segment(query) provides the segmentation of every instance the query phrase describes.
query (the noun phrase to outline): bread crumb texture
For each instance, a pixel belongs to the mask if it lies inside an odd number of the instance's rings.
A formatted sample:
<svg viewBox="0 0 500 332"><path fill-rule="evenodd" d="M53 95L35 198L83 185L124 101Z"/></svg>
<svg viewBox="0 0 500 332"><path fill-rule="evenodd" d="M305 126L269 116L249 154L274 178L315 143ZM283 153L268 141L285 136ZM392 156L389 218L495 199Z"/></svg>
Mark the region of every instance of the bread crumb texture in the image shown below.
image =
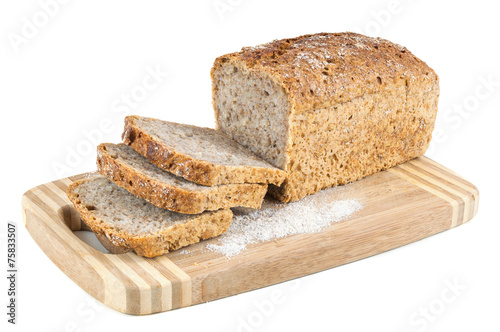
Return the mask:
<svg viewBox="0 0 500 332"><path fill-rule="evenodd" d="M198 184L210 186L235 183L258 183L279 185L285 180L286 173L258 157L252 152L245 148L223 133L212 129L164 121L156 119L136 116L128 116L125 120L125 126L122 141L147 158L154 164L163 169L187 180Z"/></svg>
<svg viewBox="0 0 500 332"><path fill-rule="evenodd" d="M159 208L119 187L108 179L102 176L98 176L72 183L68 188L67 194L85 223L99 236L104 236L115 246L124 250L133 250L139 255L147 257L154 257L205 239L217 236L226 231L230 224L232 217L232 212L228 209L191 215L178 213Z"/></svg>
<svg viewBox="0 0 500 332"><path fill-rule="evenodd" d="M105 176L121 187L135 195L144 199L158 207L181 213L196 214L208 210L212 211L232 207L239 207L260 208L263 199L267 191L267 184L230 184L215 186L203 186L186 180L164 170L149 162L149 160L125 144L102 143L97 150L97 165L99 173Z"/></svg>

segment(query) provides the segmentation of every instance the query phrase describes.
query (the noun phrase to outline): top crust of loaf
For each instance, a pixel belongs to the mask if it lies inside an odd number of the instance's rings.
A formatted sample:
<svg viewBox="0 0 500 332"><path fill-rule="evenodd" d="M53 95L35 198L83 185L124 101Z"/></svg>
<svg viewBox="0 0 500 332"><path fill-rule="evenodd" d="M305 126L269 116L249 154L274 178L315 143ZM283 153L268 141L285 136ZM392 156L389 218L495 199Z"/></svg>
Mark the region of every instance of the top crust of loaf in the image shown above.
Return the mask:
<svg viewBox="0 0 500 332"><path fill-rule="evenodd" d="M381 38L374 38L351 32L343 33L321 33L279 40L253 47L244 47L242 51L221 56L216 59L212 71L212 80L216 71L225 63L230 63L245 71L255 71L266 74L285 90L292 106L291 112L298 113L314 109L325 108L349 101L367 94L379 93L391 88L391 83L402 78L406 79L407 85L417 83L425 91L438 88L438 76L433 70L404 47ZM217 88L214 83L213 90Z"/></svg>

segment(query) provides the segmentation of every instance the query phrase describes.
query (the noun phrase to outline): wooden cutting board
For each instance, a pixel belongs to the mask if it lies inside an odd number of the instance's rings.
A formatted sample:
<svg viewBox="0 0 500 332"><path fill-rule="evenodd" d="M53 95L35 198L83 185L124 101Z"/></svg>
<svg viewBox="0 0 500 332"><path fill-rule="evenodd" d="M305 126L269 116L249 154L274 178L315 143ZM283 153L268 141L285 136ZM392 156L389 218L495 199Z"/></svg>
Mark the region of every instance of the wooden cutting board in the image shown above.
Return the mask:
<svg viewBox="0 0 500 332"><path fill-rule="evenodd" d="M82 223L78 214L66 196L65 191L70 183L84 177L80 175L44 184L27 191L23 197L23 217L26 228L39 246L58 267L88 293L109 307L128 314L149 314L184 307L233 295L289 280L361 259L405 245L462 224L470 220L477 213L479 193L476 187L448 169L425 157L421 157L388 170L344 186L336 192L343 197L355 198L363 204L363 209L355 213L346 221L334 223L319 233L294 235L276 240L254 244L232 259L228 259L217 253L202 250L205 244L196 244L189 247L189 255L178 251L157 258L142 258L132 252L115 255L102 253L81 241L72 231L82 230Z"/></svg>

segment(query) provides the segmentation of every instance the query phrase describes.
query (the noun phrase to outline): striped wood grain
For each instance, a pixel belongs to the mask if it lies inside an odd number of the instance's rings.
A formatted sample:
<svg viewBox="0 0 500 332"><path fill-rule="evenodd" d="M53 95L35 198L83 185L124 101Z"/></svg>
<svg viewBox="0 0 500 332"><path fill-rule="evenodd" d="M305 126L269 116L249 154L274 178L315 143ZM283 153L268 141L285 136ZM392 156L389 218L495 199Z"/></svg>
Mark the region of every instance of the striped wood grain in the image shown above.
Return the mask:
<svg viewBox="0 0 500 332"><path fill-rule="evenodd" d="M57 266L87 292L106 305L121 312L132 314L147 314L165 311L221 298L288 280L364 258L416 241L462 224L469 220L477 213L479 196L476 187L456 174L428 158L422 157L342 187L337 193L340 199L355 198L363 203L364 208L347 221L334 224L320 233L296 235L254 245L234 259L228 260L215 253L204 251L202 243L190 246L190 254L182 254L178 251L151 259L140 257L131 252L117 255L103 253L89 246L74 235L72 231L86 229L64 192L70 183L84 177L83 175L59 180L33 188L23 195L23 219L28 230L39 246Z"/></svg>

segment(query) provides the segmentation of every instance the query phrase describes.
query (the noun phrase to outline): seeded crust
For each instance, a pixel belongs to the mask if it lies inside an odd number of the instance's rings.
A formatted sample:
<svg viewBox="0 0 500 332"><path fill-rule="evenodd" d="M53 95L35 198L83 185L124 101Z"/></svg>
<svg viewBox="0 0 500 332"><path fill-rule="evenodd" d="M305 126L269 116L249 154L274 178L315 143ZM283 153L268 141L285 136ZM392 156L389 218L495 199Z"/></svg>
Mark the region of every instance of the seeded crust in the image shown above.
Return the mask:
<svg viewBox="0 0 500 332"><path fill-rule="evenodd" d="M122 136L123 142L147 158L155 165L173 174L195 183L208 186L227 184L250 183L272 184L279 185L285 180L286 173L259 158L253 153L220 132L209 128L198 127L136 116L126 116L125 121L125 128Z"/></svg>
<svg viewBox="0 0 500 332"><path fill-rule="evenodd" d="M270 193L283 202L294 201L327 187L347 183L399 164L424 154L430 142L437 112L439 93L439 80L435 72L404 47L383 39L369 37L354 33L322 33L288 39L278 40L217 58L212 69L213 102L217 128L264 159L287 172L287 179L280 187L270 186ZM265 87L267 96L273 97L275 112L272 103L266 103L262 93L237 90L246 77ZM265 125L258 124L247 130L261 114L271 114ZM263 100L263 107L251 109L245 107L255 100ZM260 138L266 135L273 143L274 151ZM257 133L260 128L271 128ZM274 135L283 131L281 136ZM250 125L241 125L249 121Z"/></svg>
<svg viewBox="0 0 500 332"><path fill-rule="evenodd" d="M233 207L246 207L259 209L267 191L267 184L231 184L216 186L204 186L189 182L159 168L151 163L144 157L128 146L123 144L104 143L98 146L97 153L97 162L98 172L111 180L116 184L137 196L144 199L158 207L185 214L196 214L205 211L213 211Z"/></svg>
<svg viewBox="0 0 500 332"><path fill-rule="evenodd" d="M98 176L93 178L78 181L73 183L68 187L67 194L79 213L82 220L96 235L103 245L112 252L121 253L133 250L140 256L155 257L200 241L220 235L228 229L232 218L232 210L226 209L194 215L186 215L161 209L119 187L105 177Z"/></svg>

